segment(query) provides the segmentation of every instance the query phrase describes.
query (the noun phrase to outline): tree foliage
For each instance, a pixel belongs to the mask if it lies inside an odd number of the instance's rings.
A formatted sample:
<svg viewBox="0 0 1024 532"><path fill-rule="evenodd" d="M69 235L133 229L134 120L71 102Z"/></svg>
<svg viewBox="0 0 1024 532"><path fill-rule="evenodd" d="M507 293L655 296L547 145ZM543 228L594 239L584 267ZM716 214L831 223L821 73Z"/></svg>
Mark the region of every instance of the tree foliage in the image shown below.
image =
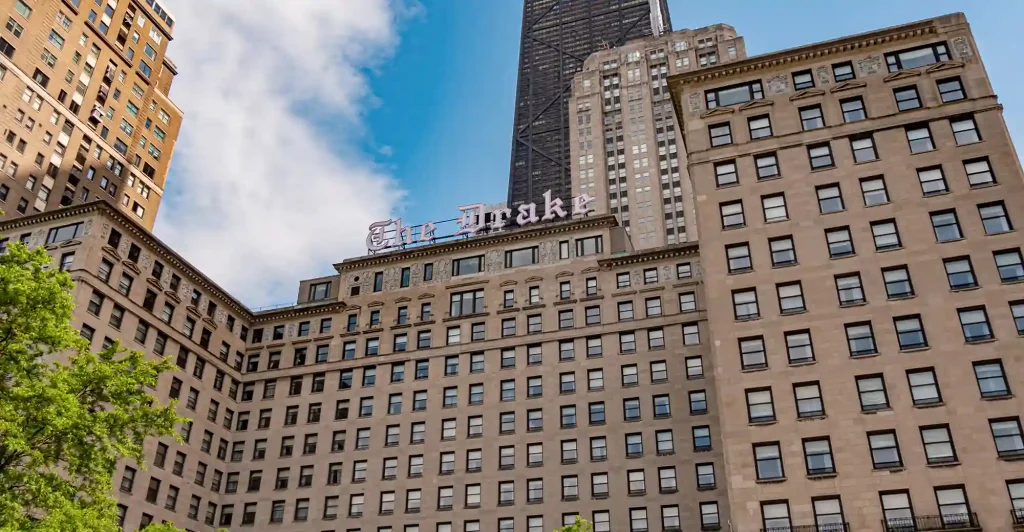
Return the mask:
<svg viewBox="0 0 1024 532"><path fill-rule="evenodd" d="M160 374L174 368L169 359L149 360L141 353L124 349L118 343L95 354L71 324L74 285L67 273L50 267L50 257L41 247L31 251L17 242L0 259L0 532L26 531L39 532L77 531L88 532L116 532L116 501L111 497L112 477L118 460L126 458L142 462L142 445L145 438L177 434L173 428L186 420L176 415L173 404L157 406L145 388L154 387Z"/></svg>
<svg viewBox="0 0 1024 532"><path fill-rule="evenodd" d="M560 529L552 532L593 532L593 528L591 523L581 517L577 516L573 524L564 526Z"/></svg>

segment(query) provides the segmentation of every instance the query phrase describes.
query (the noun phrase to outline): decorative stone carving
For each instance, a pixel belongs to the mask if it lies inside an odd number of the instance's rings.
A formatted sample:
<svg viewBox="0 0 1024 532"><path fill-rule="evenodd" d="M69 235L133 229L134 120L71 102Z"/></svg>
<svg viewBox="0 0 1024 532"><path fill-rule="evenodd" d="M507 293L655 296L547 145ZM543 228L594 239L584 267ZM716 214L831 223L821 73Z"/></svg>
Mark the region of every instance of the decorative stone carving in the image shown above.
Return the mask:
<svg viewBox="0 0 1024 532"><path fill-rule="evenodd" d="M109 223L104 223L101 227L100 238L105 242L109 235L111 227Z"/></svg>
<svg viewBox="0 0 1024 532"><path fill-rule="evenodd" d="M701 111L701 101L700 94L696 92L690 93L687 97L688 107L689 111L695 113Z"/></svg>
<svg viewBox="0 0 1024 532"><path fill-rule="evenodd" d="M440 260L435 264L434 271L434 279L438 282L447 282L451 277L451 259L445 258Z"/></svg>
<svg viewBox="0 0 1024 532"><path fill-rule="evenodd" d="M954 56L965 63L972 63L973 61L974 55L968 39L966 36L958 36L951 40Z"/></svg>
<svg viewBox="0 0 1024 532"><path fill-rule="evenodd" d="M191 284L186 282L182 282L179 286L178 294L179 298L183 301L190 301Z"/></svg>
<svg viewBox="0 0 1024 532"><path fill-rule="evenodd" d="M160 285L166 289L170 283L170 279L172 275L170 268L165 268L162 276L160 280Z"/></svg>
<svg viewBox="0 0 1024 532"><path fill-rule="evenodd" d="M126 238L122 238L119 246L117 250L120 256L124 257L128 257L128 252L131 242Z"/></svg>
<svg viewBox="0 0 1024 532"><path fill-rule="evenodd" d="M416 286L420 285L423 281L422 276L423 265L418 263L411 266L410 276L411 278L410 286Z"/></svg>
<svg viewBox="0 0 1024 532"><path fill-rule="evenodd" d="M637 287L642 286L643 282L643 278L641 270L634 270L631 272L632 282L632 286Z"/></svg>
<svg viewBox="0 0 1024 532"><path fill-rule="evenodd" d="M818 82L819 86L824 86L830 84L831 79L829 74L828 67L824 66L818 66L815 72Z"/></svg>
<svg viewBox="0 0 1024 532"><path fill-rule="evenodd" d="M141 256L139 264L140 269L148 274L151 270L154 260L153 255L147 252L143 252Z"/></svg>
<svg viewBox="0 0 1024 532"><path fill-rule="evenodd" d="M673 279L673 273L672 268L668 265L663 265L662 270L660 277L663 281L668 281Z"/></svg>
<svg viewBox="0 0 1024 532"><path fill-rule="evenodd" d="M492 250L487 252L485 259L486 265L485 267L487 272L495 273L502 270L504 266L503 255L504 255L503 250Z"/></svg>
<svg viewBox="0 0 1024 532"><path fill-rule="evenodd" d="M775 76L771 77L766 80L766 83L769 95L774 95L783 94L790 91L790 81L789 76L780 74Z"/></svg>
<svg viewBox="0 0 1024 532"><path fill-rule="evenodd" d="M224 324L227 320L227 311L223 308L218 308L218 309L215 315L215 322L219 324Z"/></svg>
<svg viewBox="0 0 1024 532"><path fill-rule="evenodd" d="M857 60L857 66L860 77L865 77L877 74L882 72L882 58L878 54L873 56L868 56L861 59Z"/></svg>
<svg viewBox="0 0 1024 532"><path fill-rule="evenodd" d="M84 223L83 236L87 236L91 234L92 229L94 221L90 219L91 220L88 220Z"/></svg>
<svg viewBox="0 0 1024 532"><path fill-rule="evenodd" d="M286 337L290 338L294 336L295 326L294 322L290 324L288 324L287 329Z"/></svg>
<svg viewBox="0 0 1024 532"><path fill-rule="evenodd" d="M391 291L397 289L399 285L400 270L396 268L388 268L384 270L384 278L383 287L385 291Z"/></svg>
<svg viewBox="0 0 1024 532"><path fill-rule="evenodd" d="M542 264L552 264L559 260L559 242L552 240L539 243L539 262Z"/></svg>

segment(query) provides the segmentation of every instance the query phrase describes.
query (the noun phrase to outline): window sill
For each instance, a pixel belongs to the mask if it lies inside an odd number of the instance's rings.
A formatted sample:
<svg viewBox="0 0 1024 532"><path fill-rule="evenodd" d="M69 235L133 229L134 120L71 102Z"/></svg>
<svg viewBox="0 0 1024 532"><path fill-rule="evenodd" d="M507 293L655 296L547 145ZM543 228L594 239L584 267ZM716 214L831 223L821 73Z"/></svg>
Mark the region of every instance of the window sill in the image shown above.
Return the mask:
<svg viewBox="0 0 1024 532"><path fill-rule="evenodd" d="M925 404L918 404L912 405L916 408L920 409L924 409L940 407L945 406L945 403L940 401L940 402L929 403Z"/></svg>
<svg viewBox="0 0 1024 532"><path fill-rule="evenodd" d="M884 407L886 408L881 408L869 410L861 410L861 413L867 415L871 415L876 414L880 412L890 412L893 410L889 407Z"/></svg>
<svg viewBox="0 0 1024 532"><path fill-rule="evenodd" d="M813 168L809 171L812 173L819 172L823 172L831 170L838 168L833 164L833 165L822 167L817 168ZM811 130L803 130L806 131L813 131ZM820 128L814 128L817 129L822 129Z"/></svg>
<svg viewBox="0 0 1024 532"><path fill-rule="evenodd" d="M712 491L716 489L716 485L713 485L709 486L698 486L697 489L698 492L708 491Z"/></svg>
<svg viewBox="0 0 1024 532"><path fill-rule="evenodd" d="M992 337L994 338L983 339L981 340L965 341L965 344L970 345L984 344L996 342L997 338Z"/></svg>
<svg viewBox="0 0 1024 532"><path fill-rule="evenodd" d="M745 269L729 271L727 275L733 276L737 275L741 275L754 272L754 268L745 268Z"/></svg>
<svg viewBox="0 0 1024 532"><path fill-rule="evenodd" d="M790 367L799 367L815 365L817 364L817 361L812 359L813 360L803 361L791 362L787 365Z"/></svg>
<svg viewBox="0 0 1024 532"><path fill-rule="evenodd" d="M899 246L882 249L877 249L876 247L876 253L885 253L890 252L899 251L904 249L902 245L899 245Z"/></svg>
<svg viewBox="0 0 1024 532"><path fill-rule="evenodd" d="M903 472L907 469L902 465L896 465L898 466L884 467L875 467L871 470L874 472L880 472L878 473L886 472L892 474Z"/></svg>
<svg viewBox="0 0 1024 532"><path fill-rule="evenodd" d="M832 472L830 473L810 474L806 477L810 480L820 480L825 479L834 478L838 476L838 472Z"/></svg>
<svg viewBox="0 0 1024 532"><path fill-rule="evenodd" d="M825 212L820 212L820 215L827 215L843 213L847 212L845 208L837 210L833 211Z"/></svg>
<svg viewBox="0 0 1024 532"><path fill-rule="evenodd" d="M767 371L770 369L767 365L763 367L747 368L741 369L741 373L753 373Z"/></svg>
<svg viewBox="0 0 1024 532"><path fill-rule="evenodd" d="M939 468L956 467L961 465L957 459L953 461L937 463L927 463L926 466L930 468Z"/></svg>
<svg viewBox="0 0 1024 532"><path fill-rule="evenodd" d="M784 311L780 312L781 317L782 316L786 316L799 315L805 314L808 312L806 308L801 308L803 309Z"/></svg>
<svg viewBox="0 0 1024 532"><path fill-rule="evenodd" d="M1001 456L998 456L999 459L1005 461L1019 461L1024 460L1024 450L1015 454L1009 454Z"/></svg>
<svg viewBox="0 0 1024 532"><path fill-rule="evenodd" d="M973 285L975 286L971 286L960 288L951 288L950 291L951 293L968 292L977 290L981 289L979 285Z"/></svg>
<svg viewBox="0 0 1024 532"><path fill-rule="evenodd" d="M773 425L778 423L778 419L771 419L773 420L755 421L748 422L748 426L764 426Z"/></svg>
<svg viewBox="0 0 1024 532"><path fill-rule="evenodd" d="M930 346L923 346L919 347L904 349L900 349L899 352L902 353L913 353L926 351L930 350Z"/></svg>
<svg viewBox="0 0 1024 532"><path fill-rule="evenodd" d="M868 353L852 355L851 354L849 358L854 359L861 359L872 358L880 356L880 353L876 352L872 352L874 353Z"/></svg>
<svg viewBox="0 0 1024 532"><path fill-rule="evenodd" d="M821 420L827 419L828 416L824 414L818 414L818 415L799 417L797 419L798 422Z"/></svg>
<svg viewBox="0 0 1024 532"><path fill-rule="evenodd" d="M766 225L770 224L774 224L786 222L790 221L790 220L787 216L786 218L782 218L769 220L764 220Z"/></svg>
<svg viewBox="0 0 1024 532"><path fill-rule="evenodd" d="M761 319L761 315L754 315L752 316L746 317L742 317L734 318L735 323L736 322L750 322L757 321Z"/></svg>
<svg viewBox="0 0 1024 532"><path fill-rule="evenodd" d="M772 269L779 269L797 266L799 265L799 262L790 262L782 264L774 264L772 265Z"/></svg>
<svg viewBox="0 0 1024 532"><path fill-rule="evenodd" d="M754 482L757 484L773 484L785 482L788 479L785 477L777 477L779 478L765 479L758 479Z"/></svg>
<svg viewBox="0 0 1024 532"><path fill-rule="evenodd" d="M841 308L846 308L866 306L869 303L865 300L861 301L848 303L842 303L838 306Z"/></svg>
<svg viewBox="0 0 1024 532"><path fill-rule="evenodd" d="M982 395L981 400L988 401L998 401L1012 399L1016 396L1013 394L1003 394L1005 395L992 396L986 397Z"/></svg>

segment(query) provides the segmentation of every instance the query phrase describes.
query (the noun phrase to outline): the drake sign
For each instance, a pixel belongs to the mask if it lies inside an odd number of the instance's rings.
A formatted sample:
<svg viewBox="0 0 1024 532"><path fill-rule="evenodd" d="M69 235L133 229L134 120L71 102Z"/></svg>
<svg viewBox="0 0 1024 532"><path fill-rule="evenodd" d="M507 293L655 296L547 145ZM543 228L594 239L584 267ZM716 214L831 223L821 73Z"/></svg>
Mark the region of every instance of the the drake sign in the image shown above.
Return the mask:
<svg viewBox="0 0 1024 532"><path fill-rule="evenodd" d="M472 236L481 231L497 231L509 226L524 226L543 221L551 221L567 217L585 215L594 210L591 205L596 199L585 193L572 198L570 211L560 198L552 199L550 190L543 194L545 204L539 208L535 203L523 204L518 207L513 219L513 210L507 207L499 207L487 213L485 204L481 203L466 205L458 207L461 215L457 220L459 229L453 236ZM418 226L404 226L400 218L375 222L369 226L369 232L366 238L367 249L371 252L397 246L425 243L434 241L437 228L435 222L428 222Z"/></svg>

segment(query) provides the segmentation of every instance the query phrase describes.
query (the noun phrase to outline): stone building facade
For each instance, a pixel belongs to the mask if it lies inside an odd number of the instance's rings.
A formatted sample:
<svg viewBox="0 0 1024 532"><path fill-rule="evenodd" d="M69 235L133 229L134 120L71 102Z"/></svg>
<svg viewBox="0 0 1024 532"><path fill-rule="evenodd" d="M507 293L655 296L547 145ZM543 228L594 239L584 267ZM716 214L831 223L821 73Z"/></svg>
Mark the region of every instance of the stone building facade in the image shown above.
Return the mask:
<svg viewBox="0 0 1024 532"><path fill-rule="evenodd" d="M932 530L956 527L1007 531L1024 517L1024 471L1020 421L1022 402L1013 393L1021 384L1024 323L1020 222L1024 212L1024 176L969 26L962 14L955 14L750 58L669 79L684 136L695 198L719 401L733 528L743 531L843 523L856 530Z"/></svg>
<svg viewBox="0 0 1024 532"><path fill-rule="evenodd" d="M182 370L164 377L154 393L162 401L177 398L180 412L194 421L182 430L183 446L167 438L147 444L148 470L130 462L119 468L115 480L127 530L165 519L192 530L263 528L271 524L282 530L463 531L549 531L580 515L604 530L717 527L728 519L714 382L696 246L683 246L631 253L614 216L598 216L342 261L333 276L301 282L296 306L260 313L249 311L124 214L100 202L0 223L0 239L24 238L32 246L44 245L76 281L76 325L96 348L118 338L130 348L175 358Z"/></svg>
<svg viewBox="0 0 1024 532"><path fill-rule="evenodd" d="M162 2L135 0L83 2L79 0L0 0L0 11L8 18L0 35L0 127L4 134L0 147L0 209L8 219L102 199L120 207L148 229L153 227L183 114L167 96L177 69L166 53L175 21Z"/></svg>

